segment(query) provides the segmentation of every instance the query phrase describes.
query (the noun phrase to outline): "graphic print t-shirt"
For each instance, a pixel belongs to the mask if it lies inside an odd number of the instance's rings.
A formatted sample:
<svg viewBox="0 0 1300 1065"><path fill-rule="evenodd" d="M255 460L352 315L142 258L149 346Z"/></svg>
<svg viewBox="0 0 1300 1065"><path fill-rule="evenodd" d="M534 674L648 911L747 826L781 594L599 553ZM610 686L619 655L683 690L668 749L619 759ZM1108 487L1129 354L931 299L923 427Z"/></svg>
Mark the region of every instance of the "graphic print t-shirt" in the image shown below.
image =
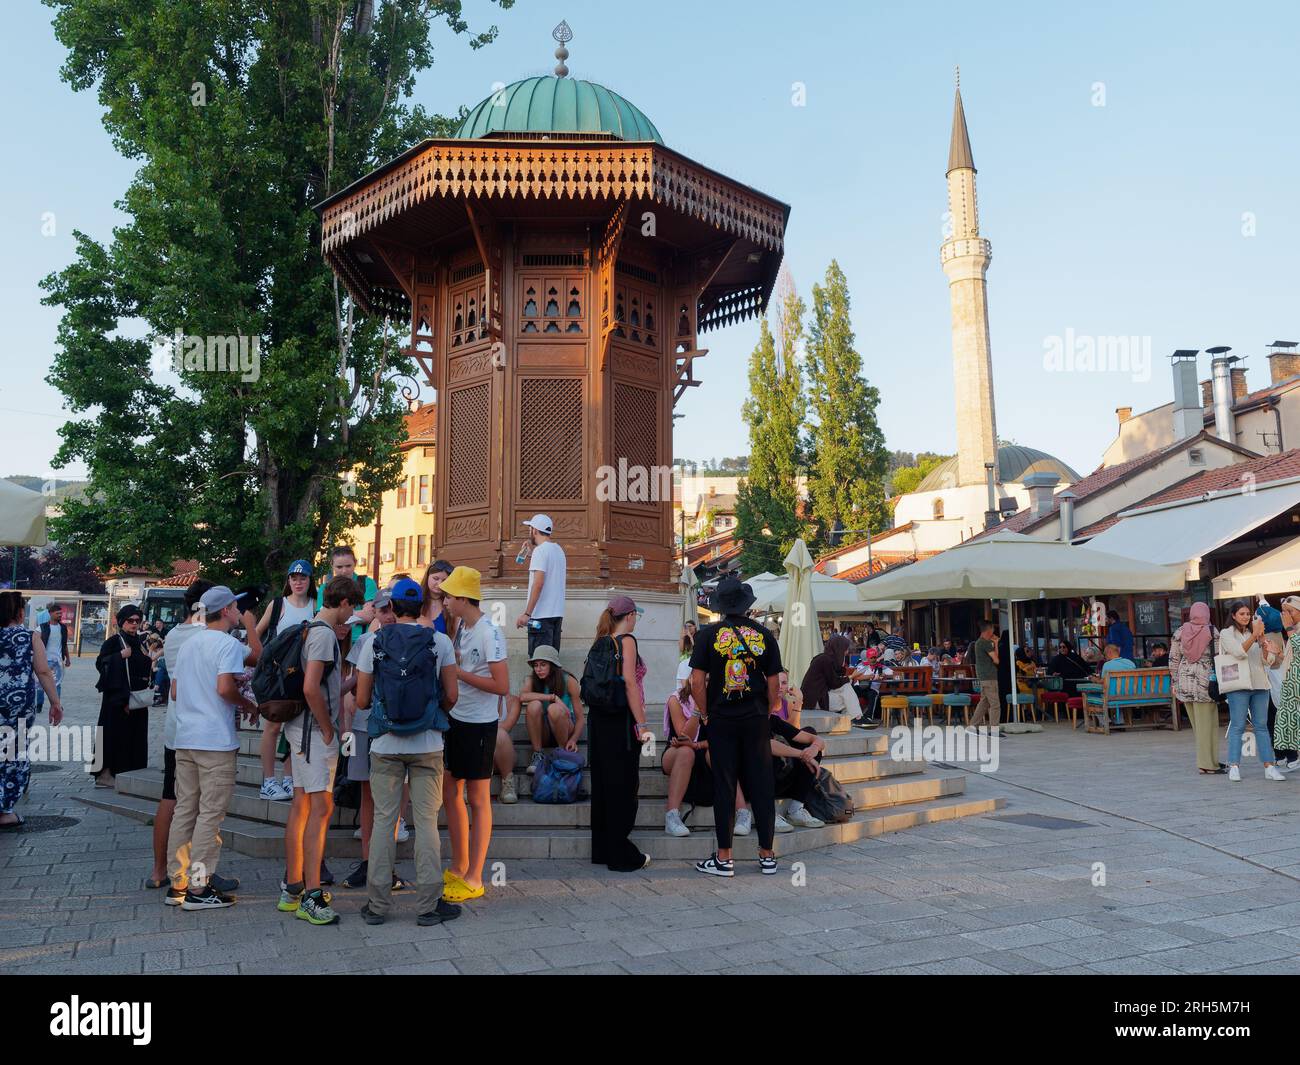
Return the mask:
<svg viewBox="0 0 1300 1065"><path fill-rule="evenodd" d="M690 661L691 668L704 670L708 675L706 700L708 714L726 717L743 717L757 714L768 715L767 678L781 672L780 655L775 638L761 625L743 618L727 618L720 622L705 626L698 631Z"/></svg>

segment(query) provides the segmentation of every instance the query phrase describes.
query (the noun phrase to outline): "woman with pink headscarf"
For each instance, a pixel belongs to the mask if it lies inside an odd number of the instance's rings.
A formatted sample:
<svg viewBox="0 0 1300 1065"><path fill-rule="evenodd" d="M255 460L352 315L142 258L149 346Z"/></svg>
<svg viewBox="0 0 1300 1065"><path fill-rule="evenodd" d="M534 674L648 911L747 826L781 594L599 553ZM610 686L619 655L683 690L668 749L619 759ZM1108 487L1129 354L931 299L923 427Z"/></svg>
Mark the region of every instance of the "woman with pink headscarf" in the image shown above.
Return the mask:
<svg viewBox="0 0 1300 1065"><path fill-rule="evenodd" d="M1210 608L1205 602L1194 602L1190 608L1188 619L1173 636L1169 657L1169 664L1176 698L1185 705L1195 733L1199 771L1203 774L1222 774L1227 769L1218 759L1218 708L1208 691L1209 679L1214 667L1213 628L1210 623Z"/></svg>

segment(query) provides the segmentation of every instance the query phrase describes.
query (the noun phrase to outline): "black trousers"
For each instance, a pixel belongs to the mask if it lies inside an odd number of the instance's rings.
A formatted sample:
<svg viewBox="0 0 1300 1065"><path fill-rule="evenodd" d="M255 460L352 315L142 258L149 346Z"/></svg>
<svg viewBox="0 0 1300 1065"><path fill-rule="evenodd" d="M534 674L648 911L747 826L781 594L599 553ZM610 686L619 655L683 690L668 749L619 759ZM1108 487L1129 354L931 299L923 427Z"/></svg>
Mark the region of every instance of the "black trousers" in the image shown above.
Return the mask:
<svg viewBox="0 0 1300 1065"><path fill-rule="evenodd" d="M780 799L791 799L806 804L814 789L817 777L799 760L785 756L773 759L775 779L775 798ZM788 744L799 750L805 749L812 744L797 741ZM820 766L822 756L818 754L817 761ZM811 728L802 731L815 732Z"/></svg>
<svg viewBox="0 0 1300 1065"><path fill-rule="evenodd" d="M591 775L591 864L603 864L613 871L634 871L644 867L645 855L628 839L635 823L638 807L640 743L635 739L631 711L613 713L601 708L593 708L588 719L588 739Z"/></svg>
<svg viewBox="0 0 1300 1065"><path fill-rule="evenodd" d="M531 656L539 645L550 645L558 651L560 647L563 618L542 618L530 619L537 622L539 627L535 629L530 626L527 630L528 654Z"/></svg>
<svg viewBox="0 0 1300 1065"><path fill-rule="evenodd" d="M768 714L761 712L744 717L728 718L715 713L709 717L707 739L715 789L714 806L715 832L719 851L732 848L736 787L738 782L753 813L760 850L772 849L775 831L775 787Z"/></svg>

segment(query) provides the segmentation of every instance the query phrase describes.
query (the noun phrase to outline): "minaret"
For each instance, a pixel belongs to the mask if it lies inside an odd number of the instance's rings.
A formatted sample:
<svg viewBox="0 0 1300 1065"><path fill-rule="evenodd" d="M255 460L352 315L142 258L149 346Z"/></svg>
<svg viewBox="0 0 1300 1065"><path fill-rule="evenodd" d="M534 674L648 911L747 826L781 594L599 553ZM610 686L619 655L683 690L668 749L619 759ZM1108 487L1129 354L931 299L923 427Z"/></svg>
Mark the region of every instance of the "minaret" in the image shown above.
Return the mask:
<svg viewBox="0 0 1300 1065"><path fill-rule="evenodd" d="M958 70L947 179L951 234L941 247L941 263L950 285L958 457L958 485L985 484L985 464L995 462L997 445L985 273L991 259L991 244L979 234L976 176L961 96Z"/></svg>

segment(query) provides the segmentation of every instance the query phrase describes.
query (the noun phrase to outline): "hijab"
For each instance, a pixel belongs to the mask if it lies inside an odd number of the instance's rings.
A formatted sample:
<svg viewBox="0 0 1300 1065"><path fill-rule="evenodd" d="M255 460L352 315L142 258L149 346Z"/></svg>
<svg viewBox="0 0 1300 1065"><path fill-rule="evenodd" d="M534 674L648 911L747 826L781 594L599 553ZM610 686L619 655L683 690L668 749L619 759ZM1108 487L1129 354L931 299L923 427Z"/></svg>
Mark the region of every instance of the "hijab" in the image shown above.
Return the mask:
<svg viewBox="0 0 1300 1065"><path fill-rule="evenodd" d="M1190 608L1188 621L1183 624L1176 635L1182 644L1184 655L1193 662L1200 661L1210 642L1212 635L1209 606L1203 602L1194 602Z"/></svg>

